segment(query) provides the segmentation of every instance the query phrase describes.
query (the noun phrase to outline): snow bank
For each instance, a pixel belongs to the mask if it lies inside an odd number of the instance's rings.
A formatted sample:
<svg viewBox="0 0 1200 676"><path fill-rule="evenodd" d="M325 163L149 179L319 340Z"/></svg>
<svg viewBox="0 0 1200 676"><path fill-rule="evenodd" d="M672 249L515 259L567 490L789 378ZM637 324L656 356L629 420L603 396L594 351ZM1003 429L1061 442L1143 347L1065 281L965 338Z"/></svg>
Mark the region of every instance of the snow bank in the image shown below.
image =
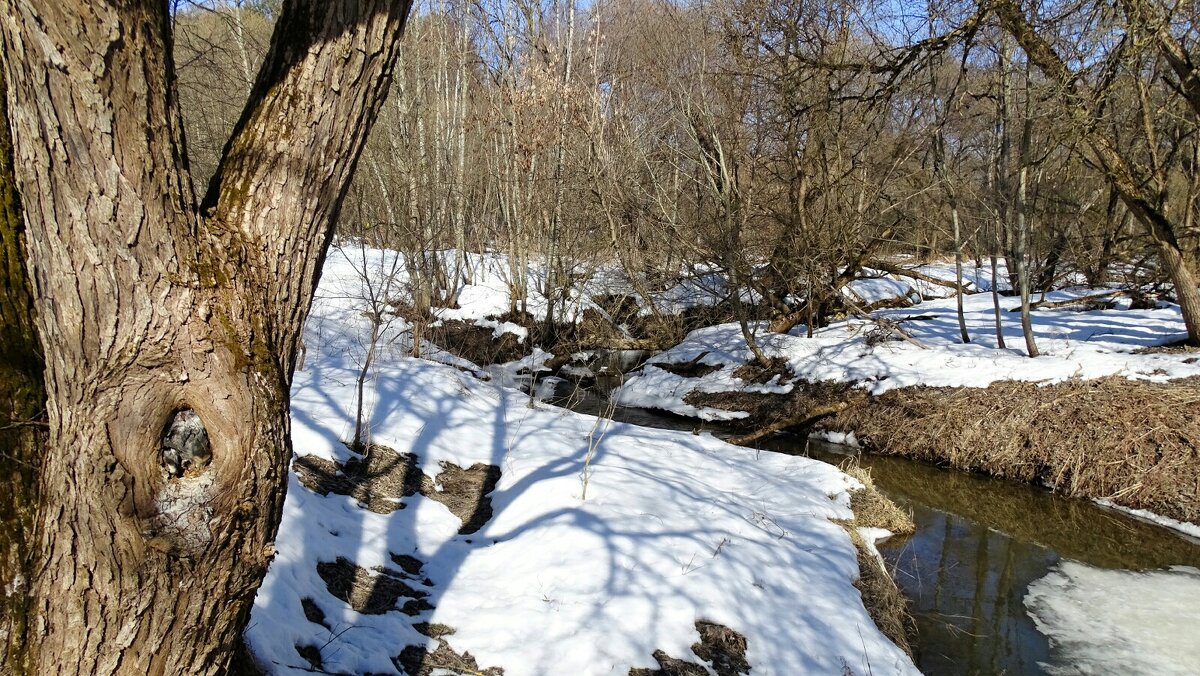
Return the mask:
<svg viewBox="0 0 1200 676"><path fill-rule="evenodd" d="M795 376L808 381L835 381L859 384L873 394L913 385L965 387L983 387L1003 379L1049 383L1114 375L1158 381L1200 375L1200 362L1190 353L1137 354L1138 349L1181 341L1187 333L1177 306L1163 302L1157 309L1129 310L1127 300L1113 310L1078 312L1062 309L1032 312L1033 327L1042 356L1033 360L1025 357L1018 313L1006 311L1019 305L1018 298L1000 298L1007 349L997 348L991 294L975 294L964 297L965 316L972 343L961 343L953 298L925 302L911 308L883 310L872 314L899 323L920 345L896 339L879 341L880 331L873 322L857 319L836 322L807 338L803 326L786 335L766 333L764 325L758 325L760 345L768 356L784 358ZM690 406L682 400L690 392L789 392L789 384L747 385L733 375L735 369L752 359L736 323L695 330L680 344L653 358L640 376L631 377L615 396L624 405L656 408L712 420L736 418L728 411ZM699 377L683 377L653 365L690 361L705 352L700 362L722 368ZM1049 293L1047 300L1063 300L1095 294L1095 289L1077 288Z"/></svg>
<svg viewBox="0 0 1200 676"><path fill-rule="evenodd" d="M296 647L318 651L324 672L399 673L392 658L408 645L436 645L412 627L419 622L441 623L456 630L447 640L455 652L469 651L483 668L500 665L507 674L626 674L631 667L655 667L652 651L699 663L691 651L701 619L725 625L746 636L753 674L917 673L909 658L882 635L870 620L852 583L858 574L855 551L844 529L830 520L850 517L847 489L857 484L832 466L806 459L736 448L713 438L624 425L596 426L594 418L539 404L516 390L486 383L452 367L404 357L403 326L390 327L367 390L371 442L417 456L418 469L436 481L444 463L496 465L503 473L491 496L492 518L475 534L458 535L461 522L441 503L418 494L403 499L404 508L385 515L365 510L348 496L315 494L292 476L272 565L258 594L246 637L254 653L271 673L308 673L311 668ZM307 329L308 366L296 374L291 405L295 453L344 462L350 454L342 442L353 434L355 377L361 360L363 319L352 294L352 272L335 263L327 268ZM378 614L359 613L331 593L316 566L343 557L368 570L395 566L393 556L412 556L424 564L416 582L433 608L411 616L395 610Z"/></svg>
<svg viewBox="0 0 1200 676"><path fill-rule="evenodd" d="M1052 674L1110 674L1114 665L1121 665L1120 672L1128 676L1192 675L1200 672L1200 641L1196 640L1200 617L1200 608L1195 601L1200 595L1200 570L1188 567L1174 567L1165 571L1138 572L1105 570L1072 561L1060 562L1048 575L1031 584L1024 602L1038 629L1051 640L1051 662L1042 666Z"/></svg>
<svg viewBox="0 0 1200 676"><path fill-rule="evenodd" d="M883 276L852 280L842 288L842 294L860 307L866 308L878 304L889 303L902 307L921 301L921 297L909 282Z"/></svg>

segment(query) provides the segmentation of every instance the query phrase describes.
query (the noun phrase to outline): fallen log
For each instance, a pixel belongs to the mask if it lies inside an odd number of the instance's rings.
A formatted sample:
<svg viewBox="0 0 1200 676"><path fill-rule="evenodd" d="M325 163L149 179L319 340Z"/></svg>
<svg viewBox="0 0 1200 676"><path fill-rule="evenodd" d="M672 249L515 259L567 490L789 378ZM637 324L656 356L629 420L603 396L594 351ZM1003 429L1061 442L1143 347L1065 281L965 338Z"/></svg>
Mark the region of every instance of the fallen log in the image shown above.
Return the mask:
<svg viewBox="0 0 1200 676"><path fill-rule="evenodd" d="M801 414L772 423L756 431L729 439L729 443L741 446L747 446L773 433L790 428L796 428L803 429L811 427L820 420L846 410L852 402L842 401L807 410Z"/></svg>
<svg viewBox="0 0 1200 676"><path fill-rule="evenodd" d="M899 276L905 276L932 284L954 289L960 293L969 293L973 292L963 286L959 286L956 281L942 279L925 274L916 270L910 269L881 260L874 260L865 265L865 267L881 270L889 274Z"/></svg>
<svg viewBox="0 0 1200 676"><path fill-rule="evenodd" d="M1047 309L1066 307L1104 300L1110 300L1121 297L1126 297L1132 294L1126 290L1114 290L1107 292L1098 294L1054 301L1046 300L1038 301L1030 304L1030 310ZM1020 308L1017 307L1009 309L1010 312L1019 312Z"/></svg>

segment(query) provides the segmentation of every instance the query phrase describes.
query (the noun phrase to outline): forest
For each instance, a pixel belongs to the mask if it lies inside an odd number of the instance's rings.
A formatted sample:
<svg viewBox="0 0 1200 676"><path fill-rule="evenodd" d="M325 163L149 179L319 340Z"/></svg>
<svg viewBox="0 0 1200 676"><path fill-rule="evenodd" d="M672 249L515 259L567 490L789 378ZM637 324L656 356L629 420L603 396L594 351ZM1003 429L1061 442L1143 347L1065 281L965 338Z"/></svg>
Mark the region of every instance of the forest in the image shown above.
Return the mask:
<svg viewBox="0 0 1200 676"><path fill-rule="evenodd" d="M984 11L974 3L934 3L916 9L841 2L675 3L601 2L587 8L515 2L417 6L397 64L393 95L379 117L347 199L338 232L402 252L413 275L413 313L455 303L459 283L469 277L461 252L496 250L509 256L512 312L525 312L526 268L535 259L547 266L540 293L551 300L537 320L551 327L573 282L593 276L601 263L618 263L644 299L685 277L716 273L755 298L740 314L771 319L776 332L802 322L818 326L845 309L838 290L872 264L901 254L922 262L950 256L978 269L999 260L1014 289L1036 294L1079 274L1089 284L1167 285L1194 269L1200 235L1194 101L1184 95L1194 77L1190 64L1171 57L1194 28L1183 6L1166 15L1153 3L1047 5L1038 16ZM196 177L211 174L269 40L270 8L215 11L195 9L176 16L181 100ZM453 249L460 254L447 264L433 252Z"/></svg>
<svg viewBox="0 0 1200 676"><path fill-rule="evenodd" d="M126 2L4 0L0 207L0 582L0 673L28 674L718 674L1197 673L1200 579L1200 29L1200 7L1175 0L192 0Z"/></svg>

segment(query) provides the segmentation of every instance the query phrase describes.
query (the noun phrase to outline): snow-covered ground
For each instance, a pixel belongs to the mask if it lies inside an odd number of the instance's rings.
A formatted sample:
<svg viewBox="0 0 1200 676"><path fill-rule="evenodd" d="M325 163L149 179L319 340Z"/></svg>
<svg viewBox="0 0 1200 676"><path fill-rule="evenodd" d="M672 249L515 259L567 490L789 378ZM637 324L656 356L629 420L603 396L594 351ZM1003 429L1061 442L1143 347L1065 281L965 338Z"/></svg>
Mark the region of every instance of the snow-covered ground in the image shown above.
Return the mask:
<svg viewBox="0 0 1200 676"><path fill-rule="evenodd" d="M1064 309L1037 310L1031 313L1037 345L1043 356L1027 358L1018 313L1007 311L1020 305L1018 298L1000 297L1006 349L997 348L991 294L974 294L964 297L966 322L972 343L961 343L954 298L927 301L913 307L878 311L872 315L898 324L914 341L903 340L865 319L851 319L830 324L808 339L803 326L786 335L766 333L763 326L758 342L768 356L784 358L795 376L805 380L857 383L873 394L912 385L982 387L1003 379L1049 383L1116 375L1155 381L1200 375L1200 359L1192 352L1137 354L1141 348L1173 343L1187 337L1178 307L1164 302L1156 309L1132 310L1127 300L1118 300L1117 309L1080 312ZM742 417L740 413L692 406L682 401L689 392L789 392L794 384L776 379L764 384L745 384L733 372L752 358L737 324L726 324L694 330L682 343L652 358L641 374L630 378L615 394L622 405L656 408L712 420ZM687 377L653 366L657 363L684 363L699 357L699 363L721 367L701 377ZM1046 294L1050 301L1093 295L1101 291L1078 288Z"/></svg>
<svg viewBox="0 0 1200 676"><path fill-rule="evenodd" d="M308 673L313 667L296 649L317 650L324 672L400 673L393 659L409 644L436 648L437 642L415 631L414 623L437 623L454 628L446 640L455 652L469 651L482 669L498 665L507 674L627 674L631 667L655 667L654 650L700 664L690 647L699 640L697 620L720 623L746 636L746 657L755 675L917 673L909 658L877 631L852 584L858 574L855 551L845 530L831 520L850 518L847 491L857 483L829 465L801 458L744 450L712 438L623 425L597 426L594 418L539 404L517 390L498 386L449 365L404 358L407 339L401 319L389 325L368 389L371 441L417 457L417 468L436 483L445 465L495 464L503 472L491 496L492 517L475 534L459 535L460 521L442 503L418 494L403 499L404 508L385 515L369 511L348 496L316 494L291 477L273 563L257 597L246 637L253 651L271 673ZM295 453L344 462L351 456L343 441L353 436L355 378L366 350L361 281L348 259L331 254L306 331L307 366L296 374L291 405ZM408 555L423 565L410 583L434 608L410 616L397 609L375 614L358 613L330 591L317 566L344 557L374 575ZM497 301L496 294L481 293L460 311ZM372 263L385 261L386 253L368 252Z"/></svg>
<svg viewBox="0 0 1200 676"><path fill-rule="evenodd" d="M1192 676L1200 671L1200 643L1197 639L1197 628L1200 624L1200 606L1195 603L1200 594L1200 569L1177 566L1167 570L1140 572L1100 569L1072 561L1062 561L1044 577L1031 584L1024 602L1038 629L1051 640L1051 664L1042 666L1051 674L1109 674L1118 672L1130 676Z"/></svg>

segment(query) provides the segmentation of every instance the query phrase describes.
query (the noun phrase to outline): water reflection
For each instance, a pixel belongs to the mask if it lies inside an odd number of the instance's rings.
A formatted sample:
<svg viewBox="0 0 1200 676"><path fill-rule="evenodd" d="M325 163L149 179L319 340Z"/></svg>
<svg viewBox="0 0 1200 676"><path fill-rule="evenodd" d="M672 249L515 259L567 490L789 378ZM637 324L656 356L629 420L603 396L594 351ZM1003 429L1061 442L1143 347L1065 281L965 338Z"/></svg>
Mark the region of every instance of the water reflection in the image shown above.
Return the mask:
<svg viewBox="0 0 1200 676"><path fill-rule="evenodd" d="M1041 576L1058 558L1054 551L989 530L963 518L914 504L912 508L919 531L902 542L884 543L880 550L894 570L893 575L911 601L919 636L915 646L917 664L925 674L957 674L1040 673L1039 663L1049 658L1049 645L1024 612L1023 599L1028 584Z"/></svg>

